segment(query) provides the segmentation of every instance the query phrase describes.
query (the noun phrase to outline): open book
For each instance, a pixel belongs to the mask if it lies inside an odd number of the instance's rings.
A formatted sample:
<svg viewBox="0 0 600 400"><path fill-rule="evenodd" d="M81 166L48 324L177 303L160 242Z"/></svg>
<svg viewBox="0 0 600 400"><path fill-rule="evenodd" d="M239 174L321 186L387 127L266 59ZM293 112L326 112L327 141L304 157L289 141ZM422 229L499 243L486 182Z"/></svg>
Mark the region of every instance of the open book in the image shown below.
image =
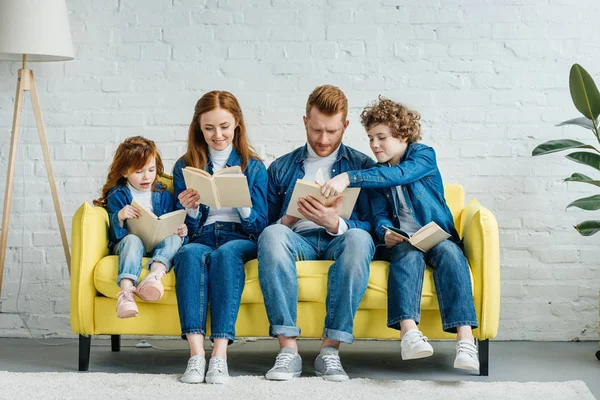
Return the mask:
<svg viewBox="0 0 600 400"><path fill-rule="evenodd" d="M184 223L186 214L186 210L179 210L164 214L158 217L134 199L131 205L141 211L141 215L138 219L133 218L127 219L127 226L128 232L137 236L141 239L145 247L145 251L149 253L165 238L176 233L178 227Z"/></svg>
<svg viewBox="0 0 600 400"><path fill-rule="evenodd" d="M399 228L387 226L385 228L393 234L401 237L407 241L416 248L424 252L428 251L436 245L450 237L450 235L439 227L434 221L432 221L421 228L411 236Z"/></svg>
<svg viewBox="0 0 600 400"><path fill-rule="evenodd" d="M349 219L360 192L360 188L346 188L343 193L339 195L326 198L321 193L321 185L317 183L313 183L305 180L297 179L286 214L292 216L303 219L305 217L298 212L298 200L303 197L311 196L315 198L320 202L327 207L329 207L333 205L338 197L343 197L343 198L338 210L338 216L345 219Z"/></svg>
<svg viewBox="0 0 600 400"><path fill-rule="evenodd" d="M246 176L243 174L240 166L234 166L219 170L212 175L203 170L191 167L184 167L183 172L184 178L187 188L195 189L199 194L201 203L217 209L223 208L242 207L252 207L252 203Z"/></svg>

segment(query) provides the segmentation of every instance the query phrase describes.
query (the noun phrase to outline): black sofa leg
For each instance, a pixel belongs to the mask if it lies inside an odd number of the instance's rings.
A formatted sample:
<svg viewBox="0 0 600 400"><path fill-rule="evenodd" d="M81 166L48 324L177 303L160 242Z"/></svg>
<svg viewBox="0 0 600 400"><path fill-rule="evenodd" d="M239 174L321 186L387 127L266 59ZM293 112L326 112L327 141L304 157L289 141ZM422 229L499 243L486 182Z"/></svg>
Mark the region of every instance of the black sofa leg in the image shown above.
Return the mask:
<svg viewBox="0 0 600 400"><path fill-rule="evenodd" d="M111 348L113 352L119 352L121 347L121 336L119 335L111 335Z"/></svg>
<svg viewBox="0 0 600 400"><path fill-rule="evenodd" d="M79 371L88 371L89 367L90 354L91 342L91 336L79 335Z"/></svg>
<svg viewBox="0 0 600 400"><path fill-rule="evenodd" d="M478 347L480 366L480 371L479 376L489 376L489 339L487 340L478 340Z"/></svg>

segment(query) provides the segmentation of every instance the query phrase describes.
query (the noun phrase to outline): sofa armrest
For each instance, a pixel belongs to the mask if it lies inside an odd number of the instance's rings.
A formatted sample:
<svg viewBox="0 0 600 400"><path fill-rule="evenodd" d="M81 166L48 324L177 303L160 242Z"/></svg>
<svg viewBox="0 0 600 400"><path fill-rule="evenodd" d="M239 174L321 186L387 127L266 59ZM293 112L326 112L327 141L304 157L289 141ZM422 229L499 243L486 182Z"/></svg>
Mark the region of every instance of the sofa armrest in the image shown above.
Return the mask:
<svg viewBox="0 0 600 400"><path fill-rule="evenodd" d="M90 335L94 333L94 300L96 293L94 282L94 269L98 262L108 254L108 227L109 222L106 210L100 207L95 207L86 202L76 212L72 221L72 259L70 285L70 319L72 331L79 334Z"/></svg>
<svg viewBox="0 0 600 400"><path fill-rule="evenodd" d="M497 221L493 214L475 199L472 199L463 210L461 217L461 222L465 256L469 262L473 277L475 306L479 327L473 334L479 339L492 339L497 335L500 312L500 280L499 235Z"/></svg>

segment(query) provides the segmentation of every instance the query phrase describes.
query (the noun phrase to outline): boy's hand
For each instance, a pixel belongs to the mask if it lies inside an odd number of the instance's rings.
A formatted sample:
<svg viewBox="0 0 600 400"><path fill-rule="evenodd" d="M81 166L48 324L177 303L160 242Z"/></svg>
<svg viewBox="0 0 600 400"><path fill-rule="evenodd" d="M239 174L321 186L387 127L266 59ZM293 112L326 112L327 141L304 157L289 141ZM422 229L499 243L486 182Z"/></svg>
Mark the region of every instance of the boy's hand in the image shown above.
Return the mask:
<svg viewBox="0 0 600 400"><path fill-rule="evenodd" d="M118 218L121 225L126 219L133 218L139 218L141 215L141 211L135 207L131 205L127 205L121 209L118 213Z"/></svg>
<svg viewBox="0 0 600 400"><path fill-rule="evenodd" d="M178 195L178 199L184 208L189 209L198 209L200 202L199 203L200 197L197 191L193 189L187 189Z"/></svg>
<svg viewBox="0 0 600 400"><path fill-rule="evenodd" d="M183 238L188 235L188 231L187 227L184 223L177 228L176 234L180 237Z"/></svg>
<svg viewBox="0 0 600 400"><path fill-rule="evenodd" d="M385 243L388 248L394 247L396 245L405 241L406 241L404 238L398 235L391 231L387 230L384 236Z"/></svg>
<svg viewBox="0 0 600 400"><path fill-rule="evenodd" d="M321 194L327 198L339 195L350 185L350 182L348 173L343 173L336 176L328 181L322 185L321 190Z"/></svg>

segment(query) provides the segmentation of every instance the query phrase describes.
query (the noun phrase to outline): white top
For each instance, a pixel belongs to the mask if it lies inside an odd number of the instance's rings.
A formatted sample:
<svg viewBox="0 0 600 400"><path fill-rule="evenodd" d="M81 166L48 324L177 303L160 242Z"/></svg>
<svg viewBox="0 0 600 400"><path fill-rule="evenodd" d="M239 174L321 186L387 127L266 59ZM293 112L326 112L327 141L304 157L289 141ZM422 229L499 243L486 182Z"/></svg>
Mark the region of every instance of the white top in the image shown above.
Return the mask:
<svg viewBox="0 0 600 400"><path fill-rule="evenodd" d="M132 195L133 199L142 204L145 208L151 212L153 212L152 201L152 190L150 189L145 192L140 191L136 189L127 181L127 185Z"/></svg>
<svg viewBox="0 0 600 400"><path fill-rule="evenodd" d="M331 170L339 152L339 146L333 153L326 157L321 157L317 155L309 144L307 144L308 154L307 158L303 162L305 173L303 179L312 182L316 182L317 173L320 169L324 180L324 182L318 182L323 183L327 181L331 178ZM318 229L322 227L307 219L301 219L291 228L295 232L301 232L313 229ZM348 226L344 220L339 216L339 224L338 231L336 234L326 231L330 234L336 236L341 235L348 230Z"/></svg>

